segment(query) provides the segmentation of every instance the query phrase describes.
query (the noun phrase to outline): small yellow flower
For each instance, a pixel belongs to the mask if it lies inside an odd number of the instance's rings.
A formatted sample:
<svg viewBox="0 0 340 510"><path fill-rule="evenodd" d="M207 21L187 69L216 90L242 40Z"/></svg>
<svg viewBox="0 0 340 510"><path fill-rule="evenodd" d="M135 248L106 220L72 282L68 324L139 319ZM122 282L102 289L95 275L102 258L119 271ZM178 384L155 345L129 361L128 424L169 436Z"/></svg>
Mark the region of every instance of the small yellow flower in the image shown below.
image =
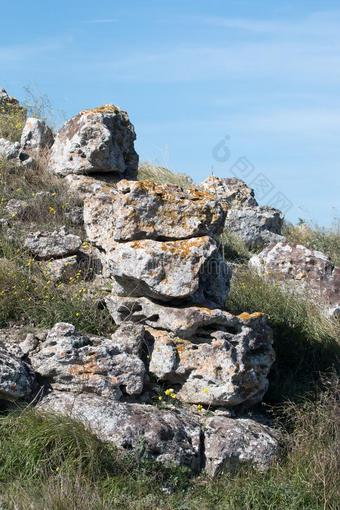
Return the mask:
<svg viewBox="0 0 340 510"><path fill-rule="evenodd" d="M165 395L170 396L174 393L174 389L170 388L166 390L165 391Z"/></svg>
<svg viewBox="0 0 340 510"><path fill-rule="evenodd" d="M204 407L200 404L197 405L197 410L198 412L202 412L203 408Z"/></svg>
<svg viewBox="0 0 340 510"><path fill-rule="evenodd" d="M207 393L209 393L209 388L206 387L202 389L202 392Z"/></svg>
<svg viewBox="0 0 340 510"><path fill-rule="evenodd" d="M171 398L176 399L177 398L177 394L176 393L172 393L170 396Z"/></svg>
<svg viewBox="0 0 340 510"><path fill-rule="evenodd" d="M76 312L75 315L77 317L81 316L80 315L80 312Z"/></svg>
<svg viewBox="0 0 340 510"><path fill-rule="evenodd" d="M53 215L57 214L56 213L56 209L54 207L50 206L48 208L49 213Z"/></svg>
<svg viewBox="0 0 340 510"><path fill-rule="evenodd" d="M158 396L158 400L161 401L163 400L163 397L162 396Z"/></svg>

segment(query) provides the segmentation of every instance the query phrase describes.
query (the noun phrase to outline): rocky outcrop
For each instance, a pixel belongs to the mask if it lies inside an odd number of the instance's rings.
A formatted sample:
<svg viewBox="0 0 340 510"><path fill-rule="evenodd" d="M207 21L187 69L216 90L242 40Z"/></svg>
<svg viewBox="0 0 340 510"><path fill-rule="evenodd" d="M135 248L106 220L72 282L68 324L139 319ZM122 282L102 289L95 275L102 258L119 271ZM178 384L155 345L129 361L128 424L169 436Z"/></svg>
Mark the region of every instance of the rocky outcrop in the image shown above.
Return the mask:
<svg viewBox="0 0 340 510"><path fill-rule="evenodd" d="M271 464L277 460L278 454L278 434L273 431L273 429L254 420L241 418L236 420L227 417L215 416L207 419L205 423L205 451L206 463L205 468L208 475L213 476L225 472L234 472L243 465L253 466L262 471L266 470Z"/></svg>
<svg viewBox="0 0 340 510"><path fill-rule="evenodd" d="M44 150L48 150L52 145L54 141L54 136L52 131L45 122L39 119L32 117L27 119L22 132L20 144L21 144L21 150L29 153L33 152L37 153Z"/></svg>
<svg viewBox="0 0 340 510"><path fill-rule="evenodd" d="M135 132L127 113L114 105L106 105L94 109L83 111L66 122L57 134L51 150L49 169L58 175L79 174L106 173L133 178L136 173L138 165L138 156L134 148Z"/></svg>
<svg viewBox="0 0 340 510"><path fill-rule="evenodd" d="M294 289L305 294L316 297L327 306L331 314L337 314L340 307L340 268L334 266L329 257L321 252L315 250L311 250L301 245L284 242L280 242L274 245L270 245L257 255L255 255L249 260L249 265L260 273L271 279L281 282L283 286Z"/></svg>
<svg viewBox="0 0 340 510"><path fill-rule="evenodd" d="M35 387L36 381L34 373L26 362L22 361L19 356L15 355L8 347L0 345L0 400L8 400L13 401L20 399L26 399L30 397Z"/></svg>
<svg viewBox="0 0 340 510"><path fill-rule="evenodd" d="M36 232L29 234L25 241L24 245L35 258L43 260L46 259L59 258L76 254L82 244L82 240L78 236L67 233L65 227L63 227L57 231L49 232Z"/></svg>
<svg viewBox="0 0 340 510"><path fill-rule="evenodd" d="M259 206L255 198L254 191L241 180L234 178L224 178L210 177L201 183L201 188L215 194L216 198L222 203L226 203L229 207L226 217L225 224L226 230L235 234L243 240L248 249L255 250L263 247L271 243L285 240L281 234L283 223L283 217L281 212L277 209L266 206Z"/></svg>
<svg viewBox="0 0 340 510"><path fill-rule="evenodd" d="M20 144L17 142L12 142L6 139L2 138L0 138L0 157L1 159L10 160L14 160L19 157L20 148Z"/></svg>
<svg viewBox="0 0 340 510"><path fill-rule="evenodd" d="M87 392L103 396L113 400L119 400L124 393L130 395L138 395L142 393L143 389L145 370L143 362L135 355L126 353L116 344L112 340L99 337L90 337L79 334L73 325L65 323L58 323L49 332L45 341L41 343L39 350L31 355L31 361L33 369L47 380L55 390L71 391L76 393Z"/></svg>
<svg viewBox="0 0 340 510"><path fill-rule="evenodd" d="M274 359L274 352L272 346L272 335L265 318L262 314L244 314L238 317L223 311L197 307L177 308L160 306L145 298L140 299L109 297L105 300L115 322L124 324L124 320L133 321L139 324L145 324L146 336L150 358L149 371L161 381L165 381L173 385L178 385L177 397L184 402L216 406L234 407L241 404L245 406L253 405L261 400L268 387L268 374Z"/></svg>

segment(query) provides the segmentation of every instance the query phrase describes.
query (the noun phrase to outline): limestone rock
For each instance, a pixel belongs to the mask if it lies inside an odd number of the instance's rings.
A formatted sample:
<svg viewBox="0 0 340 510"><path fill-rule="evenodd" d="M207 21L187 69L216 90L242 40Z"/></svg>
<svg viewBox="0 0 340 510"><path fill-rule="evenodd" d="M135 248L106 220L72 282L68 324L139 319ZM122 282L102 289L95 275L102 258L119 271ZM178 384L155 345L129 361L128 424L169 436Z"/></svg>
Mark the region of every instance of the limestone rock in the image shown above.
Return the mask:
<svg viewBox="0 0 340 510"><path fill-rule="evenodd" d="M113 187L102 187L92 196L85 199L84 210L84 218L86 231L89 239L99 247L108 250L117 242L147 239L162 240L179 240L208 235L214 237L222 232L226 213L226 207L219 203L212 194L193 188L185 190L175 185L162 185L147 181L131 182L124 180L118 183Z"/></svg>
<svg viewBox="0 0 340 510"><path fill-rule="evenodd" d="M54 136L52 131L43 120L31 117L27 119L22 132L21 139L21 149L26 152L36 151L37 152L41 151L45 149L48 150L52 145L54 141Z"/></svg>
<svg viewBox="0 0 340 510"><path fill-rule="evenodd" d="M26 200L10 199L7 203L5 207L6 212L10 215L11 218L16 218L23 219L28 212L30 207L29 203Z"/></svg>
<svg viewBox="0 0 340 510"><path fill-rule="evenodd" d="M207 236L185 240L162 242L151 240L132 241L125 243L117 243L107 257L110 274L121 288L124 295L133 296L146 296L163 301L188 300L193 303L211 306L224 306L229 289L230 269L225 263L219 253L215 241Z"/></svg>
<svg viewBox="0 0 340 510"><path fill-rule="evenodd" d="M284 242L280 242L266 248L260 253L252 257L249 262L250 266L271 279L281 282L285 286L321 298L333 313L340 305L340 268L334 266L328 256L318 251L309 249L301 245Z"/></svg>
<svg viewBox="0 0 340 510"><path fill-rule="evenodd" d="M39 350L31 355L31 362L35 371L48 380L54 389L78 393L88 392L103 396L113 400L119 400L124 392L129 395L138 395L142 393L143 389L145 370L143 362L136 356L125 353L111 340L98 337L88 337L77 333L73 325L65 323L57 323L49 332L45 340L40 346Z"/></svg>
<svg viewBox="0 0 340 510"><path fill-rule="evenodd" d="M30 397L34 389L36 381L35 380L35 376L28 364L23 361L11 351L3 346L0 346L0 399L7 400L25 399Z"/></svg>
<svg viewBox="0 0 340 510"><path fill-rule="evenodd" d="M19 156L20 148L20 144L17 142L12 142L6 139L2 138L0 138L0 158L7 160L11 160L15 159Z"/></svg>
<svg viewBox="0 0 340 510"><path fill-rule="evenodd" d="M261 401L268 388L268 373L274 361L274 352L272 348L272 335L264 317L257 317L252 320L244 323L240 322L237 329L212 325L206 329L202 328L190 341L176 336L173 333L148 327L146 329L153 341L149 371L160 380L179 385L177 392L178 398L184 402L188 403L231 407L240 405L251 406Z"/></svg>
<svg viewBox="0 0 340 510"><path fill-rule="evenodd" d="M78 271L80 271L78 263L77 255L71 256L59 259L52 259L47 261L43 261L39 262L40 269L51 281L56 282L60 282L67 283L71 280L74 279Z"/></svg>
<svg viewBox="0 0 340 510"><path fill-rule="evenodd" d="M109 184L102 180L102 175L100 179L83 175L71 174L65 175L65 180L67 183L69 191L70 192L84 199L89 195L91 195L97 192Z"/></svg>
<svg viewBox="0 0 340 510"><path fill-rule="evenodd" d="M219 178L214 176L210 176L199 185L204 190L214 194L219 200L224 201L232 208L249 207L257 206L258 204L255 198L253 189L247 186L245 182L240 179L234 178Z"/></svg>
<svg viewBox="0 0 340 510"><path fill-rule="evenodd" d="M206 419L205 428L205 451L206 463L205 468L208 475L212 476L224 472L234 472L243 465L252 466L261 471L266 470L278 457L279 444L277 432L267 426L250 419L234 419L226 417L216 416Z"/></svg>
<svg viewBox="0 0 340 510"><path fill-rule="evenodd" d="M55 141L51 149L50 170L57 174L64 175L73 174L110 173L133 177L138 169L138 156L134 148L135 132L126 112L113 105L106 105L90 110L83 111L65 123L56 136Z"/></svg>
<svg viewBox="0 0 340 510"><path fill-rule="evenodd" d="M118 448L135 451L141 457L155 460L166 465L176 465L186 466L197 472L201 468L202 447L201 428L197 420L185 411L177 408L165 409L160 409L154 406L138 404L113 403L104 398L88 394L74 395L63 392L53 392L39 404L42 411L55 412L67 415L82 422L103 441L109 441L115 444Z"/></svg>
<svg viewBox="0 0 340 510"><path fill-rule="evenodd" d="M137 324L133 322L125 321L120 326L111 337L114 344L119 346L123 352L124 352L138 356L140 356L142 348L144 342L145 330L144 326L141 324Z"/></svg>
<svg viewBox="0 0 340 510"><path fill-rule="evenodd" d="M283 218L279 210L265 206L257 206L252 208L248 207L239 209L230 209L227 214L225 227L228 231L232 232L241 238L249 249L259 249L271 243L285 240L281 233L283 222Z"/></svg>
<svg viewBox="0 0 340 510"><path fill-rule="evenodd" d="M25 246L32 254L34 256L39 259L43 259L58 258L75 254L79 249L82 243L80 237L72 234L68 234L64 226L57 231L49 232L35 232L29 234L25 241Z"/></svg>

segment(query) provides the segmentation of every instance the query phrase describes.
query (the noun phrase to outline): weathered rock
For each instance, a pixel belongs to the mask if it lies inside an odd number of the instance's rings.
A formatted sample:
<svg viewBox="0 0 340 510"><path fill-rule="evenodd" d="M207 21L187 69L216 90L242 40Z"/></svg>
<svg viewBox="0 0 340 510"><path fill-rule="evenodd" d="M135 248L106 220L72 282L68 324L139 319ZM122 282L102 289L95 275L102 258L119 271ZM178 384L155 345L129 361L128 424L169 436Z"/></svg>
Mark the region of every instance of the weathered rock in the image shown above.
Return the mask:
<svg viewBox="0 0 340 510"><path fill-rule="evenodd" d="M83 241L77 236L72 234L68 234L64 226L57 231L49 232L35 232L29 234L25 241L25 246L32 254L34 256L39 259L45 259L65 257L65 256L72 255L77 253Z"/></svg>
<svg viewBox="0 0 340 510"><path fill-rule="evenodd" d="M20 148L20 144L17 142L12 142L6 139L2 138L0 138L0 158L7 160L11 160L15 159L19 156Z"/></svg>
<svg viewBox="0 0 340 510"><path fill-rule="evenodd" d="M210 176L200 184L201 188L215 195L219 200L224 201L232 208L249 207L253 207L258 205L254 195L254 190L247 186L245 182L240 179L234 178L221 178Z"/></svg>
<svg viewBox="0 0 340 510"><path fill-rule="evenodd" d="M43 261L39 262L39 266L44 275L54 282L62 282L67 283L74 280L77 275L78 271L81 272L78 263L77 255L71 256L59 259L52 259L47 261Z"/></svg>
<svg viewBox="0 0 340 510"><path fill-rule="evenodd" d="M212 237L222 233L227 208L217 201L212 194L192 187L186 190L174 185L162 185L147 181L131 182L124 180L113 186L103 186L92 196L85 199L84 208L84 218L86 231L89 239L99 247L109 251L115 242L149 239L165 241L186 239L208 235Z"/></svg>
<svg viewBox="0 0 340 510"><path fill-rule="evenodd" d="M49 332L45 340L40 346L39 350L31 355L31 362L35 371L48 380L53 388L57 390L70 391L77 393L88 392L103 396L113 400L119 400L124 393L131 395L138 395L142 393L143 389L145 370L143 362L136 356L123 352L121 348L111 340L99 337L88 337L77 333L73 325L65 323L58 323Z"/></svg>
<svg viewBox="0 0 340 510"><path fill-rule="evenodd" d="M191 341L177 337L173 333L148 327L145 328L152 338L152 350L149 371L159 379L180 386L177 392L178 398L184 402L217 406L233 407L240 405L250 406L261 401L268 388L268 373L274 361L274 352L272 348L272 335L264 317L254 317L248 321L240 322L238 331L232 328L211 325L209 329L201 329Z"/></svg>
<svg viewBox="0 0 340 510"><path fill-rule="evenodd" d="M36 118L31 117L27 119L22 132L21 139L21 149L26 152L36 151L37 152L41 151L45 149L48 150L52 145L54 141L54 136L52 130L47 126L45 122L41 120Z"/></svg>
<svg viewBox="0 0 340 510"><path fill-rule="evenodd" d="M10 218L16 218L23 219L28 212L30 207L29 203L25 200L10 199L7 203L5 207L6 212L12 217Z"/></svg>
<svg viewBox="0 0 340 510"><path fill-rule="evenodd" d="M251 208L231 209L228 211L225 226L228 231L232 232L241 238L249 249L259 249L271 243L285 240L281 233L283 222L283 218L279 210L265 206L257 206Z"/></svg>
<svg viewBox="0 0 340 510"><path fill-rule="evenodd" d="M14 351L10 352L7 348L0 346L0 399L7 400L25 399L30 397L35 387L35 376L28 364L21 360L20 357L14 355Z"/></svg>
<svg viewBox="0 0 340 510"><path fill-rule="evenodd" d="M84 222L83 217L83 207L81 206L74 206L70 211L66 211L64 214L65 217L72 225L77 226L82 226Z"/></svg>
<svg viewBox="0 0 340 510"><path fill-rule="evenodd" d="M177 465L186 466L197 472L201 468L202 446L201 428L198 421L185 411L177 408L165 409L160 409L154 406L137 404L113 403L104 398L88 394L74 395L63 392L53 392L40 403L40 409L49 412L55 412L70 416L82 422L103 441L110 441L118 447L129 451L133 450L142 457L152 459L166 465Z"/></svg>
<svg viewBox="0 0 340 510"><path fill-rule="evenodd" d="M132 177L136 174L138 166L138 156L134 148L135 132L126 112L113 105L107 105L90 110L84 111L67 121L57 134L51 150L50 169L54 173L62 175L73 174L88 174L100 172L117 174Z"/></svg>
<svg viewBox="0 0 340 510"><path fill-rule="evenodd" d="M138 356L140 356L142 348L144 342L145 330L144 326L141 324L137 324L133 322L125 321L120 326L111 337L114 344L119 346L123 352L124 352Z"/></svg>
<svg viewBox="0 0 340 510"><path fill-rule="evenodd" d="M186 300L196 304L200 304L214 307L224 305L228 293L231 271L219 253L215 241L211 238L206 236L186 240L162 242L151 240L132 241L125 243L116 243L112 252L106 255L111 276L115 279L118 285L115 291L119 292L120 285L122 295L135 296L146 296L163 301Z"/></svg>
<svg viewBox="0 0 340 510"><path fill-rule="evenodd" d="M26 356L36 349L39 344L39 337L32 333L28 333L22 342L19 343L19 347L21 351L23 356Z"/></svg>
<svg viewBox="0 0 340 510"><path fill-rule="evenodd" d="M179 385L178 398L185 402L218 406L253 405L261 400L268 387L268 374L275 358L272 346L272 333L263 314L243 314L236 316L218 309L212 310L207 308L193 307L178 308L160 305L145 298L135 298L111 296L106 298L107 306L115 322L122 325L126 321L145 324L146 337L151 355L149 371L160 380Z"/></svg>
<svg viewBox="0 0 340 510"><path fill-rule="evenodd" d="M243 465L251 466L261 471L267 469L278 457L279 445L277 432L267 426L250 419L233 419L225 417L216 416L206 419L205 426L205 453L206 461L205 468L208 475L212 476L224 472L234 472Z"/></svg>
<svg viewBox="0 0 340 510"><path fill-rule="evenodd" d="M283 286L290 288L321 298L329 308L332 313L340 306L340 268L334 266L329 257L321 252L315 250L311 250L301 245L284 242L280 242L266 248L260 253L252 257L249 262L250 267L254 268L261 274L265 275L269 278L281 282Z"/></svg>
<svg viewBox="0 0 340 510"><path fill-rule="evenodd" d="M73 193L83 199L97 192L108 185L112 185L111 183L109 184L102 180L103 176L102 174L101 179L83 175L71 174L65 175L65 180L67 183L69 191Z"/></svg>

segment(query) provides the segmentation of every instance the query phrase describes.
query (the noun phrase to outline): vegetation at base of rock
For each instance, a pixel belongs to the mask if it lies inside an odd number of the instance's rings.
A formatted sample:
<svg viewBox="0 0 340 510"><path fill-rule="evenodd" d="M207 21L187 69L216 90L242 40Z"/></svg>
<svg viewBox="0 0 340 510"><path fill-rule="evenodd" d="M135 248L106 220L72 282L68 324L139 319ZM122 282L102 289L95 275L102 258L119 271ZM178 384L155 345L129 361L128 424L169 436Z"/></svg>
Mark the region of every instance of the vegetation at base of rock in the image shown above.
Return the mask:
<svg viewBox="0 0 340 510"><path fill-rule="evenodd" d="M193 185L193 182L191 178L185 174L174 172L164 167L155 165L147 162L144 162L139 165L137 178L140 180L150 180L158 184L172 184L187 188Z"/></svg>
<svg viewBox="0 0 340 510"><path fill-rule="evenodd" d="M4 102L0 102L0 138L4 138L14 142L20 141L21 134L26 120L27 113L25 109L21 107L17 104L12 104Z"/></svg>
<svg viewBox="0 0 340 510"><path fill-rule="evenodd" d="M303 221L301 221L298 225L286 224L283 231L283 234L289 242L301 244L309 248L323 252L328 255L336 266L340 266L340 220L338 217L331 228L323 228L311 225Z"/></svg>
<svg viewBox="0 0 340 510"><path fill-rule="evenodd" d="M260 276L245 267L240 267L234 274L231 285L231 289L226 308L234 313L262 311L268 315L269 322L274 331L274 347L276 354L276 362L271 372L269 391L265 397L267 401L276 402L290 398L300 397L305 393L311 391L319 379L320 372L340 369L340 324L339 320L326 318L315 302L301 296L285 290L278 284L268 282Z"/></svg>
<svg viewBox="0 0 340 510"><path fill-rule="evenodd" d="M248 249L245 244L243 240L238 236L232 232L225 229L223 233L220 237L220 244L223 255L225 259L239 263L246 263L250 258L252 254Z"/></svg>
<svg viewBox="0 0 340 510"><path fill-rule="evenodd" d="M281 419L291 433L284 433L284 460L279 464L275 464L264 474L246 468L234 474L222 475L213 481L203 476L192 480L184 469L166 468L146 460L139 461L133 454L123 454L108 444L102 443L80 424L52 415L38 415L34 410L14 411L0 418L0 503L5 510L33 508L39 510L50 508L63 510L122 509L144 510L152 508L166 510L272 510L276 509L295 510L334 510L338 508L340 480L337 465L337 448L339 443L340 428L338 408L340 393L339 381L333 378L327 381L315 401L306 400L303 405L289 403L279 410Z"/></svg>

